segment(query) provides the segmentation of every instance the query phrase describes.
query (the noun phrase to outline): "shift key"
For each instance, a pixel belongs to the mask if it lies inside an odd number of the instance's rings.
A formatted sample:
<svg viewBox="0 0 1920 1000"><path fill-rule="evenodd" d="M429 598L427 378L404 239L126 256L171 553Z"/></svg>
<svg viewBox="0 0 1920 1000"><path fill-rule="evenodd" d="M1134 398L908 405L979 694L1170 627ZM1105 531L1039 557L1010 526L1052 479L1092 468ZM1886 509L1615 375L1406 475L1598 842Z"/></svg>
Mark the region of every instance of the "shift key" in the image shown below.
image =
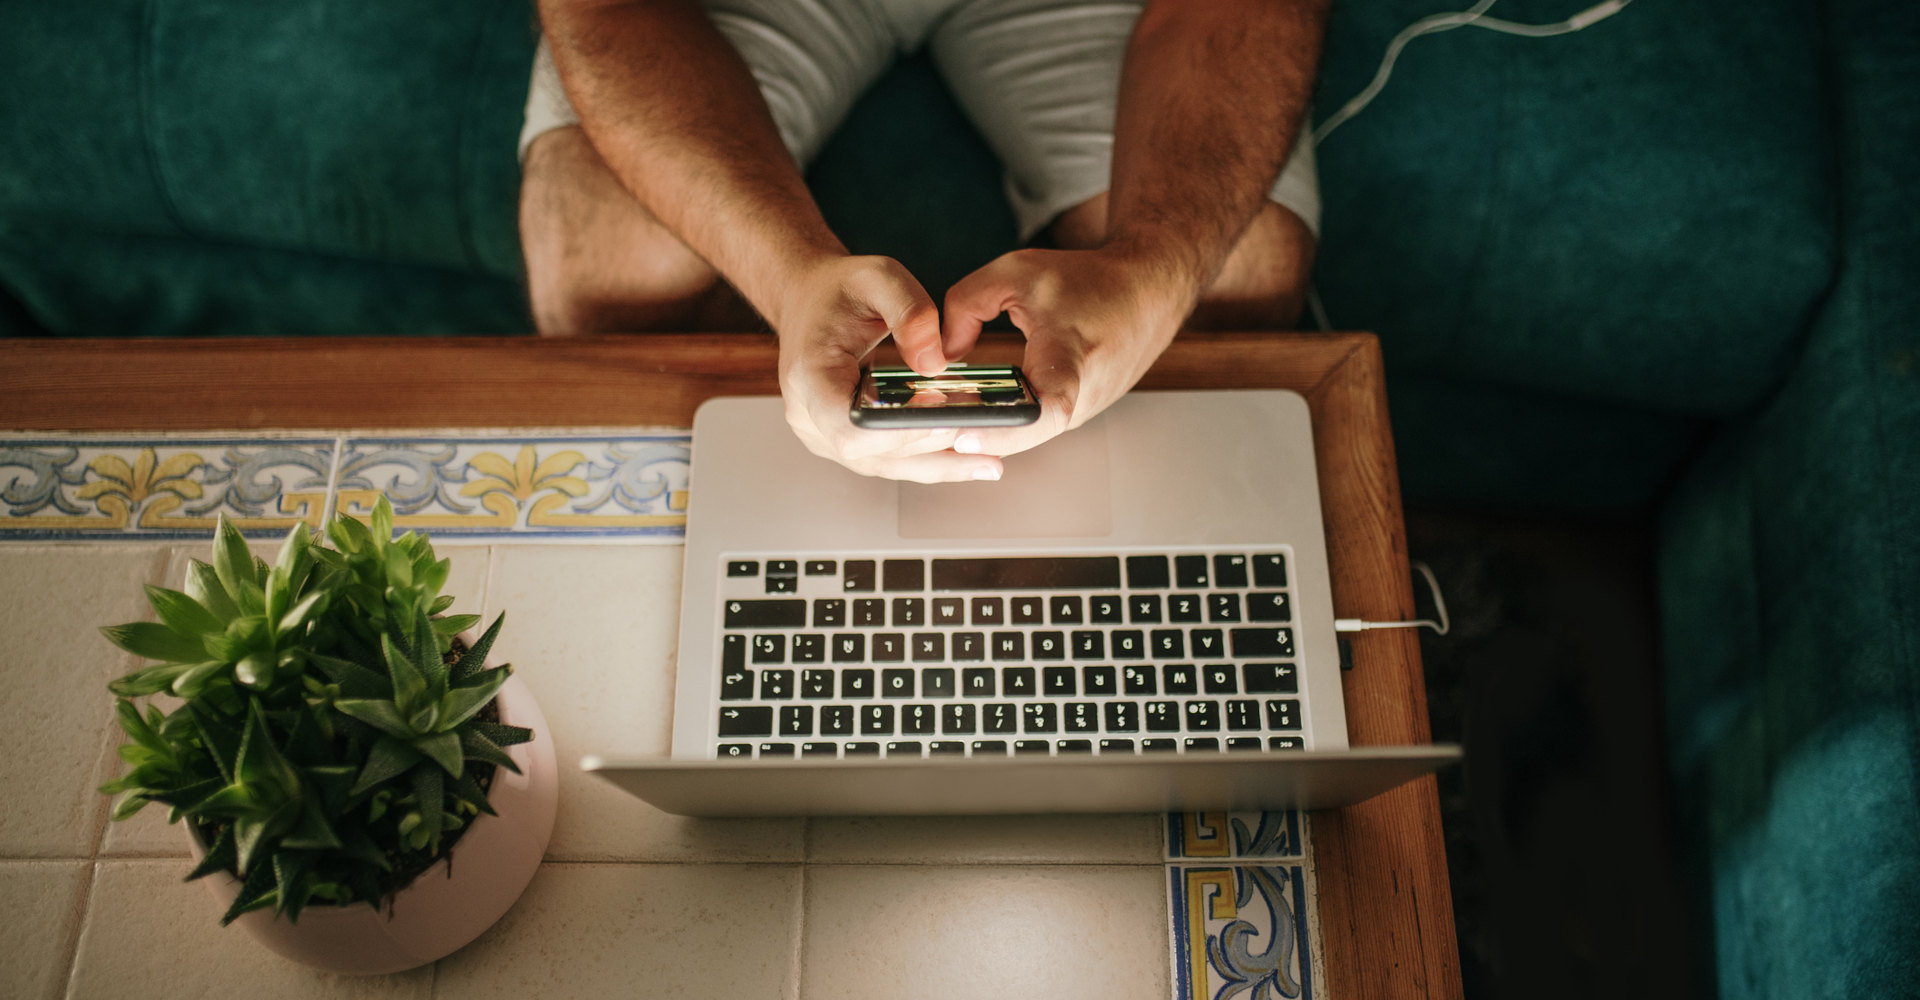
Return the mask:
<svg viewBox="0 0 1920 1000"><path fill-rule="evenodd" d="M795 628L804 627L806 620L806 601L798 599L767 599L763 600L728 600L724 609L724 628Z"/></svg>
<svg viewBox="0 0 1920 1000"><path fill-rule="evenodd" d="M1290 657L1294 655L1293 639L1291 628L1236 628L1231 630L1232 654L1236 658L1265 657L1269 656Z"/></svg>

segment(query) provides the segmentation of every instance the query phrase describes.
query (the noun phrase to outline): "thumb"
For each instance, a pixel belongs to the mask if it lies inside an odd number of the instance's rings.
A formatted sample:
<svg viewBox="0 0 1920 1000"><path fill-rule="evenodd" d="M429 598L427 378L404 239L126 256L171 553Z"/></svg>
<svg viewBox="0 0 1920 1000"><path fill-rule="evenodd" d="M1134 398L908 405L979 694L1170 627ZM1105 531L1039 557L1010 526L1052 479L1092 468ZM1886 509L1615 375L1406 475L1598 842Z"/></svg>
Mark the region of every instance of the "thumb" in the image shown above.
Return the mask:
<svg viewBox="0 0 1920 1000"><path fill-rule="evenodd" d="M964 357L976 343L985 323L994 319L1018 301L1022 284L1022 269L1012 253L997 258L968 275L949 289L945 299L945 324L943 349L948 357Z"/></svg>
<svg viewBox="0 0 1920 1000"><path fill-rule="evenodd" d="M883 257L884 266L860 273L853 289L887 325L906 364L922 375L938 374L946 368L947 360L942 351L939 313L930 296L915 278L897 262Z"/></svg>

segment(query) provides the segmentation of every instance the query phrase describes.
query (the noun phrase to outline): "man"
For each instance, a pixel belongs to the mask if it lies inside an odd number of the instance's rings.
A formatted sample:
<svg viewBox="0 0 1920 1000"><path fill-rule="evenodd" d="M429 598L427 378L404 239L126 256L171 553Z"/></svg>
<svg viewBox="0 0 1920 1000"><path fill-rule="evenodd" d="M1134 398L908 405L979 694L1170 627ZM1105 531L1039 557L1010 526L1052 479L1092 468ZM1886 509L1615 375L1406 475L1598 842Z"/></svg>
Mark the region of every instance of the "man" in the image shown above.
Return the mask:
<svg viewBox="0 0 1920 1000"><path fill-rule="evenodd" d="M780 340L779 373L789 424L809 449L864 474L928 482L999 479L1001 459L1086 422L1132 387L1182 327L1284 328L1298 316L1312 257L1319 201L1303 126L1325 20L1322 0L539 0L544 32L523 135L522 233L535 318L542 334L739 325L740 299L769 323ZM925 42L959 101L1004 162L1023 240L1041 236L1050 249L1020 249L990 262L947 292L944 315L906 269L890 258L849 256L809 197L800 169L893 56ZM969 352L985 322L1005 312L1027 338L1023 366L1041 401L1042 417L1028 428L872 432L851 426L847 412L861 359L890 332L908 365L930 374Z"/></svg>

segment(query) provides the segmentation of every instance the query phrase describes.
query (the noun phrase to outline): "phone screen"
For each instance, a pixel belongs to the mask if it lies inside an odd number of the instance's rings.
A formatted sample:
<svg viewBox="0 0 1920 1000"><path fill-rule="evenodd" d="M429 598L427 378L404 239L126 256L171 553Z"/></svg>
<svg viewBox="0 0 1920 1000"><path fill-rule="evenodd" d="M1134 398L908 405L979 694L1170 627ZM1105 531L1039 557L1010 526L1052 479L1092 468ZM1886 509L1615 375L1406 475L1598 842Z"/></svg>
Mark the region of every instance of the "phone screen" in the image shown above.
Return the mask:
<svg viewBox="0 0 1920 1000"><path fill-rule="evenodd" d="M906 368L878 368L865 371L856 389L852 420L862 427L1019 425L1033 422L1038 416L1038 404L1024 376L1016 366L954 366L935 376L925 376Z"/></svg>

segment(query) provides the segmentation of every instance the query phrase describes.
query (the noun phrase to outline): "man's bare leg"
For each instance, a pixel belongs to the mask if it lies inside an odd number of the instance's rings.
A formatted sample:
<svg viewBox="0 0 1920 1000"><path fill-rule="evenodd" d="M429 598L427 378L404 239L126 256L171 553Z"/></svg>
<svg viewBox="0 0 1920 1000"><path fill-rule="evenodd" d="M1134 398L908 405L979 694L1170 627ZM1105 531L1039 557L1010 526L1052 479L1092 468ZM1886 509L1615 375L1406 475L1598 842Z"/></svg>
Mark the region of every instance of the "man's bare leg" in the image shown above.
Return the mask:
<svg viewBox="0 0 1920 1000"><path fill-rule="evenodd" d="M762 325L715 269L654 218L619 182L578 126L555 129L539 136L529 147L523 171L519 220L533 315L539 334L549 336L621 332L758 329Z"/></svg>
<svg viewBox="0 0 1920 1000"><path fill-rule="evenodd" d="M1312 233L1298 216L1276 203L1267 201L1231 252L1220 273L1202 297L1186 326L1192 329L1231 330L1293 329L1301 315L1316 246ZM1106 235L1108 194L1104 192L1062 213L1049 230L1054 244L1063 249L1090 249L1100 246Z"/></svg>

